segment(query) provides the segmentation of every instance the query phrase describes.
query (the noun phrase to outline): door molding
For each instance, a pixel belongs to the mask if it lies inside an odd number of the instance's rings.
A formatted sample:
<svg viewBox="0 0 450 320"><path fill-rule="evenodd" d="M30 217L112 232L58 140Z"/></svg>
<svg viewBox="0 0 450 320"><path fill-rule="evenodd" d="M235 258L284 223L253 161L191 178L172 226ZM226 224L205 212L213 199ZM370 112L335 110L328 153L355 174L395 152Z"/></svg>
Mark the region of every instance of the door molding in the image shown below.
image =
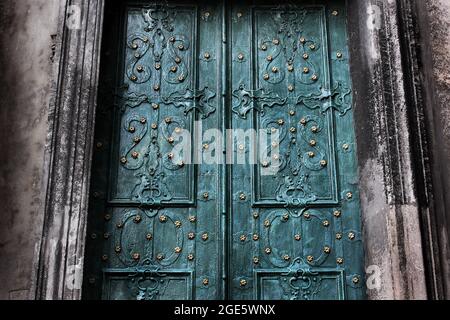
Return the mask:
<svg viewBox="0 0 450 320"><path fill-rule="evenodd" d="M418 160L412 157L412 138L409 133L416 130L409 121L411 114L406 96L408 85L402 67L401 44L402 37L411 36L413 32L405 33L399 20L404 17L398 14L398 10L413 10L400 5L406 1L387 2L379 0L348 0L352 78L354 83L356 127L359 161L363 225L366 261L366 266L377 265L382 267L381 290L369 290L368 295L370 299L394 299L410 298L423 299L427 298L421 239L421 223L416 188L425 188L415 182L413 164ZM90 176L94 131L101 41L105 0L66 0L61 2L54 71L53 96L50 106L49 131L46 152L46 164L48 181L44 224L35 279L36 299L81 299L82 276L88 207ZM67 28L70 19L69 10L74 5L81 9L81 30L72 30ZM374 30L368 27L368 9L375 4L380 10L380 26ZM368 113L367 106L372 106Z"/></svg>

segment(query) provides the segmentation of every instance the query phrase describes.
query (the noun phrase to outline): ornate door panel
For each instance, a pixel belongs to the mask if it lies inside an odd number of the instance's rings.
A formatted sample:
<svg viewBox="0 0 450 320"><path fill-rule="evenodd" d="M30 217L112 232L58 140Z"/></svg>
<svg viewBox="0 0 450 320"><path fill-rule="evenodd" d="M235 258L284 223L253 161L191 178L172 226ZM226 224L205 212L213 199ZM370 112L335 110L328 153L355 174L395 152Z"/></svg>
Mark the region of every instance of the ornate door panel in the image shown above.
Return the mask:
<svg viewBox="0 0 450 320"><path fill-rule="evenodd" d="M346 32L346 18L344 1L317 1L283 4L278 1L267 1L252 5L241 1L232 8L230 25L232 46L231 81L232 127L245 130L254 129L278 134L278 142L258 141L257 145L265 156L255 165L232 165L232 191L230 205L232 216L230 220L231 240L230 296L237 299L354 299L363 297L362 258L357 181L352 112L352 94L350 81ZM245 153L252 144L241 134L236 153Z"/></svg>
<svg viewBox="0 0 450 320"><path fill-rule="evenodd" d="M352 99L346 33L345 1L317 1L283 4L279 1L173 2L158 4L147 1L134 1L107 11L110 28L106 30L93 170L84 293L89 299L356 299L363 297L362 252L352 110ZM233 158L235 165L198 163L203 153L218 146L217 138L202 137L212 128L223 131L227 128L238 129L227 149L227 158ZM172 150L188 139L194 147L179 155ZM262 141L263 136L251 134L253 128L279 140ZM254 145L259 147L255 154L265 154L255 163L250 159ZM201 120L200 128L194 124Z"/></svg>

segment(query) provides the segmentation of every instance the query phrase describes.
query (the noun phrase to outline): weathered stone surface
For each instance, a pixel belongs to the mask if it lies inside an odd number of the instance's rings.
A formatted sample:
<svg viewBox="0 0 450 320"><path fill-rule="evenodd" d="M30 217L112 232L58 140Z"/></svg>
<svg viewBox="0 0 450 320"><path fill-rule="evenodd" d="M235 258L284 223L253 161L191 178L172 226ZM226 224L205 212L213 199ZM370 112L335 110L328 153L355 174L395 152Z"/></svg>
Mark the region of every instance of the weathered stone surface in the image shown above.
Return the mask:
<svg viewBox="0 0 450 320"><path fill-rule="evenodd" d="M48 113L52 56L52 35L56 33L58 6L59 0L1 0L0 5L0 64L0 147L2 158L0 168L0 194L1 212L0 235L0 299L25 299L34 297L34 281L41 237L45 197L44 149L48 130Z"/></svg>

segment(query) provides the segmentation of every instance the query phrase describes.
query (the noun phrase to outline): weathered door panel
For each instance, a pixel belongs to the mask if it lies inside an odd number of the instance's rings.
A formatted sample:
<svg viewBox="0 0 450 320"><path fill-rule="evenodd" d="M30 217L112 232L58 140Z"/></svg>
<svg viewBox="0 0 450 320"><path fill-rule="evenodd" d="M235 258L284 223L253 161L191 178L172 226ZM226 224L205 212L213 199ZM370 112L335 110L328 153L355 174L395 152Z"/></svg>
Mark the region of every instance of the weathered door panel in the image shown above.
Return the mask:
<svg viewBox="0 0 450 320"><path fill-rule="evenodd" d="M231 259L229 292L232 299L355 299L363 297L363 277L358 194L352 112L352 94L350 81L346 32L346 18L344 1L316 1L280 4L278 0L254 3L236 2L230 16L232 64L231 62L232 127L246 130L253 129L279 133L279 141L268 145L264 152L268 156L256 165L251 164L231 166L232 192L230 200L230 235ZM246 153L253 144L246 135L242 134L236 140L236 158ZM261 140L255 145L264 146Z"/></svg>
<svg viewBox="0 0 450 320"><path fill-rule="evenodd" d="M262 1L149 2L143 1L126 2L119 8L110 8L111 33L106 30L92 179L84 294L87 299L282 299L359 299L364 297L358 186L353 125L352 100L347 44L345 0L292 2ZM201 138L210 129L223 130L227 128L237 129L226 154L235 164L227 167L224 163L194 165L202 153L216 146L217 138ZM186 129L195 148L178 159L172 149L179 144L177 133ZM250 129L279 134L279 141L263 147L258 134L252 141ZM254 164L248 159L261 151L268 155ZM203 122L198 133L194 128L195 120ZM250 148L255 145L261 147L254 154Z"/></svg>

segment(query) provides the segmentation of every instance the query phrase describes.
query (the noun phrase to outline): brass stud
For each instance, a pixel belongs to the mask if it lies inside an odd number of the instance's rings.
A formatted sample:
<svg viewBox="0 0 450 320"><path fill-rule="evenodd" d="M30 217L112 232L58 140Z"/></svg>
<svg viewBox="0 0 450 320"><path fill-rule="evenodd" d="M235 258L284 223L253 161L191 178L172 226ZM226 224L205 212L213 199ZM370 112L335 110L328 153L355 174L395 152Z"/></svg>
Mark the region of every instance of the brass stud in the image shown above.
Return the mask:
<svg viewBox="0 0 450 320"><path fill-rule="evenodd" d="M289 85L288 87L288 91L291 92L295 91L294 90L294 86L293 85Z"/></svg>
<svg viewBox="0 0 450 320"><path fill-rule="evenodd" d="M273 42L274 45L279 45L280 43L281 42L277 39L274 39Z"/></svg>
<svg viewBox="0 0 450 320"><path fill-rule="evenodd" d="M348 151L350 147L349 144L345 144L342 146L343 150Z"/></svg>
<svg viewBox="0 0 450 320"><path fill-rule="evenodd" d="M271 225L270 219L269 221L268 219L264 221L264 226L267 228L269 228Z"/></svg>
<svg viewBox="0 0 450 320"><path fill-rule="evenodd" d="M144 67L140 65L138 66L137 67L137 71L139 72L143 72L144 71Z"/></svg>
<svg viewBox="0 0 450 320"><path fill-rule="evenodd" d="M310 219L311 218L311 214L307 212L304 214L304 218L306 219Z"/></svg>
<svg viewBox="0 0 450 320"><path fill-rule="evenodd" d="M289 255L284 255L283 258L285 261L289 261L291 259Z"/></svg>
<svg viewBox="0 0 450 320"><path fill-rule="evenodd" d="M247 280L243 279L241 280L240 281L240 286L243 287L247 286L248 282L247 284Z"/></svg>
<svg viewBox="0 0 450 320"><path fill-rule="evenodd" d="M255 220L259 218L259 213L258 212L254 212L253 215L253 217Z"/></svg>
<svg viewBox="0 0 450 320"><path fill-rule="evenodd" d="M311 80L316 81L318 80L318 77L315 73L311 78Z"/></svg>
<svg viewBox="0 0 450 320"><path fill-rule="evenodd" d="M146 236L146 240L151 241L153 239L153 235L150 233L149 232Z"/></svg>
<svg viewBox="0 0 450 320"><path fill-rule="evenodd" d="M195 233L191 232L188 234L188 239L190 240L194 240L195 238Z"/></svg>
<svg viewBox="0 0 450 320"><path fill-rule="evenodd" d="M189 261L193 261L195 258L193 254L189 254L187 257L187 258Z"/></svg>
<svg viewBox="0 0 450 320"><path fill-rule="evenodd" d="M161 215L159 219L161 223L166 223L168 220L167 216L163 215Z"/></svg>
<svg viewBox="0 0 450 320"><path fill-rule="evenodd" d="M278 67L273 67L272 70L273 73L277 73L279 71Z"/></svg>
<svg viewBox="0 0 450 320"><path fill-rule="evenodd" d="M336 236L337 241L338 240L342 240L343 236L342 233L337 233Z"/></svg>
<svg viewBox="0 0 450 320"><path fill-rule="evenodd" d="M294 110L290 110L289 113L290 116L295 116L296 112Z"/></svg>
<svg viewBox="0 0 450 320"><path fill-rule="evenodd" d="M122 248L120 246L116 246L115 248L115 252L118 254L122 252Z"/></svg>
<svg viewBox="0 0 450 320"><path fill-rule="evenodd" d="M344 55L340 52L339 52L336 54L337 58L341 59L343 56Z"/></svg>
<svg viewBox="0 0 450 320"><path fill-rule="evenodd" d="M136 128L131 126L132 127L129 127L128 131L131 133L135 133L136 132Z"/></svg>
<svg viewBox="0 0 450 320"><path fill-rule="evenodd" d="M336 264L342 265L344 263L344 259L342 258L337 258L336 262L338 263Z"/></svg>
<svg viewBox="0 0 450 320"><path fill-rule="evenodd" d="M311 129L311 132L316 133L319 131L318 127L317 126L313 126Z"/></svg>
<svg viewBox="0 0 450 320"><path fill-rule="evenodd" d="M301 37L300 40L301 43L305 43L306 41L307 40L303 37Z"/></svg>
<svg viewBox="0 0 450 320"><path fill-rule="evenodd" d="M351 232L348 234L348 238L351 240L354 240L356 237L355 233Z"/></svg>
<svg viewBox="0 0 450 320"><path fill-rule="evenodd" d="M307 60L309 57L310 56L306 53L303 54L303 59Z"/></svg>
<svg viewBox="0 0 450 320"><path fill-rule="evenodd" d="M135 43L133 43L131 47L133 47L131 48L135 50L138 49L138 45Z"/></svg>
<svg viewBox="0 0 450 320"><path fill-rule="evenodd" d="M180 64L182 60L180 59L182 58L176 57L175 60L176 63L179 64Z"/></svg>
<svg viewBox="0 0 450 320"><path fill-rule="evenodd" d="M267 161L263 161L261 164L262 167L264 168L268 168L269 167L269 163Z"/></svg>
<svg viewBox="0 0 450 320"><path fill-rule="evenodd" d="M205 12L204 15L205 18L209 18L210 16L210 12Z"/></svg>
<svg viewBox="0 0 450 320"><path fill-rule="evenodd" d="M296 133L297 129L295 127L291 127L290 130L291 133Z"/></svg>
<svg viewBox="0 0 450 320"><path fill-rule="evenodd" d="M178 47L179 50L181 51L185 49L185 48L183 44L180 44Z"/></svg>
<svg viewBox="0 0 450 320"><path fill-rule="evenodd" d="M195 223L197 220L196 216L191 216L190 215L189 220L191 223Z"/></svg>
<svg viewBox="0 0 450 320"><path fill-rule="evenodd" d="M159 91L160 90L160 86L158 85L156 85L153 87L154 91Z"/></svg>
<svg viewBox="0 0 450 320"><path fill-rule="evenodd" d="M202 240L205 241L207 241L209 239L209 235L206 233L205 232L202 236Z"/></svg>
<svg viewBox="0 0 450 320"><path fill-rule="evenodd" d="M109 258L108 255L103 255L102 258L103 263L104 262L108 261Z"/></svg>
<svg viewBox="0 0 450 320"><path fill-rule="evenodd" d="M256 265L260 263L260 261L259 257L254 257L253 259L253 263Z"/></svg>
<svg viewBox="0 0 450 320"><path fill-rule="evenodd" d="M155 65L155 69L158 70L162 69L161 68L161 64L160 63L156 63Z"/></svg>
<svg viewBox="0 0 450 320"><path fill-rule="evenodd" d="M237 15L238 18L240 18L244 15L240 12L238 12Z"/></svg>
<svg viewBox="0 0 450 320"><path fill-rule="evenodd" d="M330 254L331 252L331 248L327 246L323 248L323 250L325 254Z"/></svg>
<svg viewBox="0 0 450 320"><path fill-rule="evenodd" d="M304 67L303 69L303 73L308 74L310 71L311 70L307 67Z"/></svg>
<svg viewBox="0 0 450 320"><path fill-rule="evenodd" d="M176 73L178 71L178 67L176 66L172 66L170 70L172 71L170 72Z"/></svg>
<svg viewBox="0 0 450 320"><path fill-rule="evenodd" d="M244 151L245 150L245 146L241 144L238 146L238 148L240 151Z"/></svg>
<svg viewBox="0 0 450 320"><path fill-rule="evenodd" d="M154 110L158 110L160 106L159 104L155 103L154 104L153 102L152 107Z"/></svg>
<svg viewBox="0 0 450 320"><path fill-rule="evenodd" d="M171 117L166 117L165 120L166 125L167 124L171 124L173 120L172 119Z"/></svg>
<svg viewBox="0 0 450 320"><path fill-rule="evenodd" d="M312 263L314 261L314 257L310 255L310 256L307 257L307 261L310 263Z"/></svg>
<svg viewBox="0 0 450 320"><path fill-rule="evenodd" d="M327 161L325 160L321 160L320 163L321 166L323 167L327 166Z"/></svg>
<svg viewBox="0 0 450 320"><path fill-rule="evenodd" d="M245 57L244 54L240 53L239 55L238 53L238 60L243 61Z"/></svg>
<svg viewBox="0 0 450 320"><path fill-rule="evenodd" d="M142 217L139 215L137 215L136 217L135 215L134 222L138 224L139 223L142 221Z"/></svg>
<svg viewBox="0 0 450 320"><path fill-rule="evenodd" d="M268 255L270 255L272 252L271 248L266 247L268 248L265 249L265 253Z"/></svg>
<svg viewBox="0 0 450 320"><path fill-rule="evenodd" d="M135 159L138 159L139 157L139 153L135 151L135 152L132 153L132 157Z"/></svg>
<svg viewBox="0 0 450 320"><path fill-rule="evenodd" d="M269 73L268 75L267 73L263 75L263 79L265 80L269 80L270 78Z"/></svg>
<svg viewBox="0 0 450 320"><path fill-rule="evenodd" d="M280 125L281 126L285 124L285 121L283 119L279 119L277 122L279 126Z"/></svg>
<svg viewBox="0 0 450 320"><path fill-rule="evenodd" d="M309 142L310 146L315 147L317 144L316 140L312 140Z"/></svg>
<svg viewBox="0 0 450 320"><path fill-rule="evenodd" d="M338 16L339 14L340 13L336 10L332 11L332 13L333 16Z"/></svg>
<svg viewBox="0 0 450 320"><path fill-rule="evenodd" d="M172 159L176 156L172 153L169 153L168 156L169 159Z"/></svg>
<svg viewBox="0 0 450 320"><path fill-rule="evenodd" d="M272 158L277 161L281 158L280 157L278 154L274 154Z"/></svg>
<svg viewBox="0 0 450 320"><path fill-rule="evenodd" d="M136 52L134 56L137 60L138 59L141 57L140 53Z"/></svg>
<svg viewBox="0 0 450 320"><path fill-rule="evenodd" d="M169 41L173 43L174 42L176 41L175 37L171 37L170 36Z"/></svg>
<svg viewBox="0 0 450 320"><path fill-rule="evenodd" d="M262 51L266 51L267 50L267 46L266 45L262 45L261 48Z"/></svg>
<svg viewBox="0 0 450 320"><path fill-rule="evenodd" d="M137 261L140 260L140 254L138 253L134 253L132 256L133 260Z"/></svg>
<svg viewBox="0 0 450 320"><path fill-rule="evenodd" d="M163 254L159 253L156 257L156 258L158 261L162 261L165 257Z"/></svg>
<svg viewBox="0 0 450 320"><path fill-rule="evenodd" d="M174 224L176 228L181 228L182 226L182 225L181 221L175 221Z"/></svg>
<svg viewBox="0 0 450 320"><path fill-rule="evenodd" d="M240 241L243 242L245 242L247 240L247 236L245 235L241 235L240 237Z"/></svg>
<svg viewBox="0 0 450 320"><path fill-rule="evenodd" d="M253 240L256 241L258 241L260 238L258 234L254 234L253 236Z"/></svg>
<svg viewBox="0 0 450 320"><path fill-rule="evenodd" d="M204 278L202 282L204 286L208 286L209 284L209 279L205 278L205 280Z"/></svg>
<svg viewBox="0 0 450 320"><path fill-rule="evenodd" d="M269 56L267 56L266 60L270 62L271 60L272 62L273 58L270 54Z"/></svg>
<svg viewBox="0 0 450 320"><path fill-rule="evenodd" d="M304 126L307 124L307 120L304 118L303 117L300 121L300 124Z"/></svg>
<svg viewBox="0 0 450 320"><path fill-rule="evenodd" d="M144 37L143 40L146 44L149 40L148 37Z"/></svg>
<svg viewBox="0 0 450 320"><path fill-rule="evenodd" d="M282 218L283 221L288 221L289 219L289 214L284 214Z"/></svg>
<svg viewBox="0 0 450 320"><path fill-rule="evenodd" d="M241 201L245 201L247 198L246 194L242 193L242 195L241 193L239 197Z"/></svg>
<svg viewBox="0 0 450 320"><path fill-rule="evenodd" d="M348 192L346 196L347 196L347 200L348 198L349 200L353 198L353 194L350 192Z"/></svg>
<svg viewBox="0 0 450 320"><path fill-rule="evenodd" d="M337 211L334 211L333 215L337 218L340 218L342 214L343 213L339 210L335 210Z"/></svg>
<svg viewBox="0 0 450 320"><path fill-rule="evenodd" d="M182 248L178 247L177 246L174 250L176 254L180 254L182 252Z"/></svg>
<svg viewBox="0 0 450 320"><path fill-rule="evenodd" d="M314 158L315 157L315 153L313 152L308 152L308 156L311 158Z"/></svg>
<svg viewBox="0 0 450 320"><path fill-rule="evenodd" d="M356 277L353 277L352 281L354 284L358 284L360 282L360 278L358 276L354 276Z"/></svg>
<svg viewBox="0 0 450 320"><path fill-rule="evenodd" d="M140 122L142 124L146 124L147 123L147 119L143 117L141 117Z"/></svg>
<svg viewBox="0 0 450 320"><path fill-rule="evenodd" d="M323 226L325 227L329 227L330 226L330 222L328 220L324 220L326 221L323 221Z"/></svg>
<svg viewBox="0 0 450 320"><path fill-rule="evenodd" d="M317 47L313 44L312 44L309 46L311 50L315 50L316 48Z"/></svg>
<svg viewBox="0 0 450 320"><path fill-rule="evenodd" d="M207 200L208 198L209 200L209 193L208 192L204 192L203 195L203 199Z"/></svg>
<svg viewBox="0 0 450 320"><path fill-rule="evenodd" d="M301 241L302 238L300 234L296 234L294 238L296 241Z"/></svg>
<svg viewBox="0 0 450 320"><path fill-rule="evenodd" d="M185 80L185 76L184 75L180 75L178 78L179 83L180 82L183 82Z"/></svg>
<svg viewBox="0 0 450 320"><path fill-rule="evenodd" d="M294 66L293 65L289 65L288 67L288 71L291 72L295 71L294 70Z"/></svg>
<svg viewBox="0 0 450 320"><path fill-rule="evenodd" d="M152 129L154 130L158 129L158 124L157 123L153 123L151 126Z"/></svg>
<svg viewBox="0 0 450 320"><path fill-rule="evenodd" d="M208 60L212 57L211 56L209 52L207 52L204 54L204 58Z"/></svg>

